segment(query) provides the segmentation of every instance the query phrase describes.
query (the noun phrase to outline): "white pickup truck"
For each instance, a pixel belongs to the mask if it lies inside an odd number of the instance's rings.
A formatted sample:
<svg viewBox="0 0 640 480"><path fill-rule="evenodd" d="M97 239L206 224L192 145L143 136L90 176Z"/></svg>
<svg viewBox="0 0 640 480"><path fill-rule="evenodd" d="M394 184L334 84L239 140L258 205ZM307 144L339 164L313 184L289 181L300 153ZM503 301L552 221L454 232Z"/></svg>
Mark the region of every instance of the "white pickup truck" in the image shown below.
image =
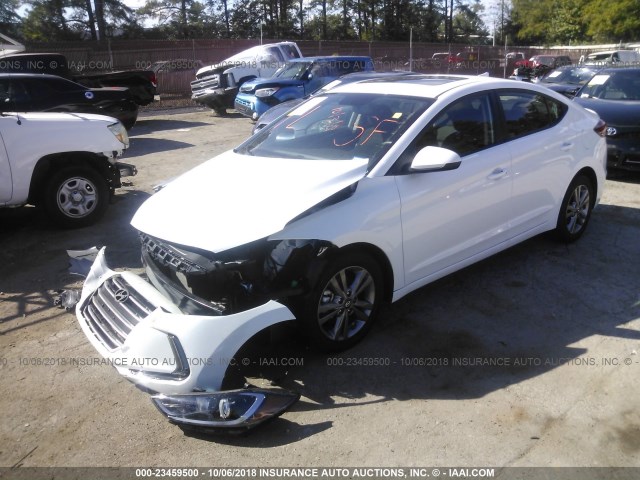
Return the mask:
<svg viewBox="0 0 640 480"><path fill-rule="evenodd" d="M295 42L280 42L271 44L258 45L237 54L219 63L201 68L196 73L196 80L191 82L192 100L213 109L219 115L226 115L226 108L234 108L234 100L240 86L245 82L259 77L264 78L270 77L289 60L302 57L302 53Z"/></svg>
<svg viewBox="0 0 640 480"><path fill-rule="evenodd" d="M103 215L116 188L121 187L120 178L136 174L135 166L115 161L129 145L128 135L122 124L113 118L94 114L48 113L26 113L2 112L0 106L0 207L12 207L30 204L44 208L49 219L56 225L64 227L82 227L93 223Z"/></svg>

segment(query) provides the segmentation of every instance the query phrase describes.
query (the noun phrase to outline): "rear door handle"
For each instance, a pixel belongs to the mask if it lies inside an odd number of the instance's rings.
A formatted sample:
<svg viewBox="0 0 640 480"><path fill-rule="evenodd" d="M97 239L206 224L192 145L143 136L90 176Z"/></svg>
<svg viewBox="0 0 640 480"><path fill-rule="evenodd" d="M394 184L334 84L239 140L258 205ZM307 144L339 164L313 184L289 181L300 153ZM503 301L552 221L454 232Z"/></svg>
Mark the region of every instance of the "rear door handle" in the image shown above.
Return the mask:
<svg viewBox="0 0 640 480"><path fill-rule="evenodd" d="M561 146L561 150L566 151L572 149L573 145L573 143L571 142L563 142Z"/></svg>

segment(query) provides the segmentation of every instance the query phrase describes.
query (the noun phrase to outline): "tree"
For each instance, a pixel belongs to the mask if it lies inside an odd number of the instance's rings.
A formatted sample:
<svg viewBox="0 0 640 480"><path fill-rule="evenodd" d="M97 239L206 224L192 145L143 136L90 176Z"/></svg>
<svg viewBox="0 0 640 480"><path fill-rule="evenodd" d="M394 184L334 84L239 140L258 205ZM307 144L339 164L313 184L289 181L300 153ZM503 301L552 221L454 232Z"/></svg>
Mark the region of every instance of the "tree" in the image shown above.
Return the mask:
<svg viewBox="0 0 640 480"><path fill-rule="evenodd" d="M159 25L158 29L163 31L171 38L196 38L205 34L205 26L207 22L207 16L205 12L205 5L197 0L147 0L144 6L137 10L138 15L144 18L155 20Z"/></svg>
<svg viewBox="0 0 640 480"><path fill-rule="evenodd" d="M494 41L496 45L504 45L507 36L513 36L513 32L511 14L512 9L510 0L499 0L491 5L490 5L488 13L488 22L484 22L492 25L493 31Z"/></svg>
<svg viewBox="0 0 640 480"><path fill-rule="evenodd" d="M548 25L551 14L553 0L512 0L513 6L512 15L512 19L517 32L517 40L525 44L533 45L545 42L549 30Z"/></svg>
<svg viewBox="0 0 640 480"><path fill-rule="evenodd" d="M477 39L483 39L488 37L489 33L483 21L480 16L485 8L479 0L474 0L471 5L459 4L457 11L454 15L452 24L453 28L453 35L456 40L462 39L469 44L474 38L477 44Z"/></svg>
<svg viewBox="0 0 640 480"><path fill-rule="evenodd" d="M109 37L120 36L125 36L132 31L136 32L140 30L134 11L119 0L68 0L71 10L66 15L70 23L74 24L76 29L89 32L92 40L103 40Z"/></svg>
<svg viewBox="0 0 640 480"><path fill-rule="evenodd" d="M640 2L637 0L618 0L615 2L600 0L591 0L584 9L585 13L585 18L588 24L587 33L596 41L608 42L637 41L640 37Z"/></svg>
<svg viewBox="0 0 640 480"><path fill-rule="evenodd" d="M230 13L230 36L233 38L242 38L251 39L260 37L260 27L264 20L264 4L259 0L239 0L236 4L236 8L232 9Z"/></svg>
<svg viewBox="0 0 640 480"><path fill-rule="evenodd" d="M32 41L73 40L81 38L81 30L70 25L65 15L65 10L71 6L69 0L30 0L31 7L22 23L22 29L25 40Z"/></svg>
<svg viewBox="0 0 640 480"><path fill-rule="evenodd" d="M566 45L585 39L586 27L583 20L583 12L587 2L584 0L567 0L561 1L555 0L553 14L551 19L547 36L546 42L551 44Z"/></svg>
<svg viewBox="0 0 640 480"><path fill-rule="evenodd" d="M0 32L16 39L19 35L19 27L22 20L20 16L16 13L19 6L18 0L3 0L0 4Z"/></svg>
<svg viewBox="0 0 640 480"><path fill-rule="evenodd" d="M597 15L593 17L591 21L586 21L585 12L591 10L593 3L601 0L513 0L512 20L517 31L517 38L520 42L530 44L558 44L581 43L589 40L588 30L592 29L593 22L606 21L611 18L611 10L619 4L615 2L603 4Z"/></svg>

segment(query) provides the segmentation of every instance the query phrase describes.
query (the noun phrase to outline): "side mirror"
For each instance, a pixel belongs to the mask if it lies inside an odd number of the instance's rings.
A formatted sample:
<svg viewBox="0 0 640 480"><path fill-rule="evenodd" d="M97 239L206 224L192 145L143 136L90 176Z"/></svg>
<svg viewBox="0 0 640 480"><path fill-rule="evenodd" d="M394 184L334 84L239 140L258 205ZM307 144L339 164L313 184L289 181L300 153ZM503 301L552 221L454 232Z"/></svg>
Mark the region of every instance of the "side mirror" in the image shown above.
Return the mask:
<svg viewBox="0 0 640 480"><path fill-rule="evenodd" d="M461 159L458 154L451 150L439 147L431 146L427 146L420 150L415 156L410 167L410 172L427 172L444 171L456 169L461 165Z"/></svg>

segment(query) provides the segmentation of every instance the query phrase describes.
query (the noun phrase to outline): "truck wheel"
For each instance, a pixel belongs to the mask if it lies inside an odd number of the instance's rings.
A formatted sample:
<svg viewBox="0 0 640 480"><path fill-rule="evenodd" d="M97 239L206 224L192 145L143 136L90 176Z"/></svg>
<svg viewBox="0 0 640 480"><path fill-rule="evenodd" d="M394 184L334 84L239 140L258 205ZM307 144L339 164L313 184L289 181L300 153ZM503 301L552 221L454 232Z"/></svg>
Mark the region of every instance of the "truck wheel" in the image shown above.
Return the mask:
<svg viewBox="0 0 640 480"><path fill-rule="evenodd" d="M45 186L43 201L43 207L54 223L66 228L70 228L87 226L98 220L104 213L108 205L109 191L107 180L92 168L80 166L69 166L62 169L54 174Z"/></svg>

